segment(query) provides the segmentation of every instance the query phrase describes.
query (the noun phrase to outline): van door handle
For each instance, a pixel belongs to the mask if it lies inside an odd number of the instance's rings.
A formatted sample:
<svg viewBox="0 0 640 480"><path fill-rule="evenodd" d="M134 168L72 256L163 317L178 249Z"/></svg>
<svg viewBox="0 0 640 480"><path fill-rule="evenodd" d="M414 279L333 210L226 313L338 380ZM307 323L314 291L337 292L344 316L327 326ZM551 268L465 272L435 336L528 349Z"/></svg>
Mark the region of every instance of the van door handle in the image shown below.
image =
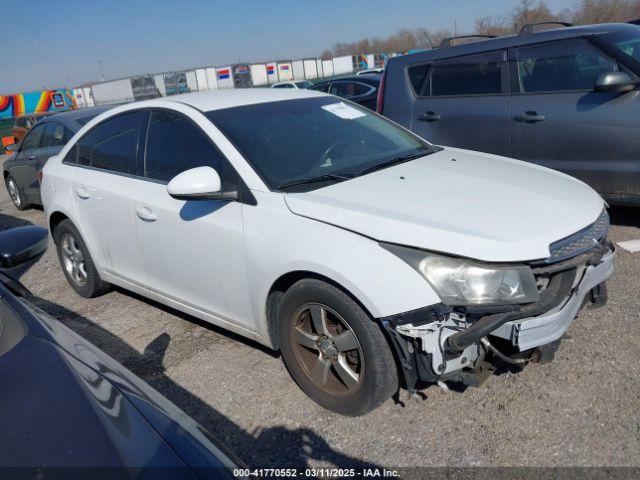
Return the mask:
<svg viewBox="0 0 640 480"><path fill-rule="evenodd" d="M148 222L152 222L157 220L157 216L150 208L145 206L146 207L140 207L135 210L137 216L142 220Z"/></svg>
<svg viewBox="0 0 640 480"><path fill-rule="evenodd" d="M80 198L85 200L90 198L90 195L86 188L82 187L75 189L75 191L76 195Z"/></svg>
<svg viewBox="0 0 640 480"><path fill-rule="evenodd" d="M432 111L428 111L418 118L419 121L432 122L439 121L441 118L441 116Z"/></svg>
<svg viewBox="0 0 640 480"><path fill-rule="evenodd" d="M523 114L514 116L514 120L518 122L528 123L532 123L541 122L547 119L545 115L538 114L534 111L528 111Z"/></svg>

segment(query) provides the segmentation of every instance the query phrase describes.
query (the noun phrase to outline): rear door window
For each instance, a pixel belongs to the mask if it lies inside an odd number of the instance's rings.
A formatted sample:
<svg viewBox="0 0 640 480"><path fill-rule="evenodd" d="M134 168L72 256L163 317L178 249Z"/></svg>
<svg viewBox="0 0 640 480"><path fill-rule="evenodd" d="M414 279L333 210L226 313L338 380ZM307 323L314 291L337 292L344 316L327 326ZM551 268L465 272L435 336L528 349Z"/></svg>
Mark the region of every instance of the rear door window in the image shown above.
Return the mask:
<svg viewBox="0 0 640 480"><path fill-rule="evenodd" d="M502 93L502 68L504 53L499 51L476 55L454 58L435 62L431 70L429 89L431 96L487 95L498 94Z"/></svg>
<svg viewBox="0 0 640 480"><path fill-rule="evenodd" d="M137 171L136 165L138 141L141 123L144 113L139 111L119 115L106 120L92 129L78 141L77 158L78 164L118 173L135 175Z"/></svg>
<svg viewBox="0 0 640 480"><path fill-rule="evenodd" d="M515 62L520 92L525 93L552 92L593 90L597 77L603 73L618 70L617 63L587 41L583 39L572 39L572 40L515 49Z"/></svg>
<svg viewBox="0 0 640 480"><path fill-rule="evenodd" d="M224 163L222 154L215 146L202 129L185 116L179 113L165 110L153 110L151 114L148 129L145 153L145 177L164 182L168 182L179 173L192 168L203 166L210 166L217 170L222 178Z"/></svg>
<svg viewBox="0 0 640 480"><path fill-rule="evenodd" d="M42 138L44 131L45 125L38 125L30 130L23 140L22 145L22 150L33 150L39 148L41 143Z"/></svg>

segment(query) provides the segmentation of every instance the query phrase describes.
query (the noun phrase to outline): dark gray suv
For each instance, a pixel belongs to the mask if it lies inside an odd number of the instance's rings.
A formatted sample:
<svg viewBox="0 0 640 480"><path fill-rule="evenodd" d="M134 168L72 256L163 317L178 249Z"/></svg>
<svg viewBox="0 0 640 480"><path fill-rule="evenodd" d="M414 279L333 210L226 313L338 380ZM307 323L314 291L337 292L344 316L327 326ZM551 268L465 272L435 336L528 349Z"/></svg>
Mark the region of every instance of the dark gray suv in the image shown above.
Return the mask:
<svg viewBox="0 0 640 480"><path fill-rule="evenodd" d="M593 26L559 28L536 33L528 26L518 35L452 46L447 42L439 49L389 59L378 102L378 111L433 143L492 153L532 162L568 173L591 185L611 203L640 205L640 92L637 87L640 79L640 26L625 24L604 24Z"/></svg>

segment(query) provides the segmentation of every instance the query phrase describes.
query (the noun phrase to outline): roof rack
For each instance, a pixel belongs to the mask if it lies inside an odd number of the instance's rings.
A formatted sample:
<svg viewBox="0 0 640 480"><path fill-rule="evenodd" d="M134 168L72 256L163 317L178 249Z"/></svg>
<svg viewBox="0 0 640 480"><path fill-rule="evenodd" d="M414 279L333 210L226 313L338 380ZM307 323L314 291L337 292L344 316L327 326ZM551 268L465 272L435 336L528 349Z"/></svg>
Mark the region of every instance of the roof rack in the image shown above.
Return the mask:
<svg viewBox="0 0 640 480"><path fill-rule="evenodd" d="M449 37L443 39L440 44L439 48L444 48L452 46L451 44L452 40L462 39L469 38L485 38L489 39L492 38L496 38L496 36L494 35L490 35L474 34L472 35L465 35Z"/></svg>
<svg viewBox="0 0 640 480"><path fill-rule="evenodd" d="M567 22L557 21L544 21L546 22L541 22L526 24L520 29L519 35L530 35L534 33L533 28L537 26L548 25L560 25L566 27L571 27L575 25Z"/></svg>

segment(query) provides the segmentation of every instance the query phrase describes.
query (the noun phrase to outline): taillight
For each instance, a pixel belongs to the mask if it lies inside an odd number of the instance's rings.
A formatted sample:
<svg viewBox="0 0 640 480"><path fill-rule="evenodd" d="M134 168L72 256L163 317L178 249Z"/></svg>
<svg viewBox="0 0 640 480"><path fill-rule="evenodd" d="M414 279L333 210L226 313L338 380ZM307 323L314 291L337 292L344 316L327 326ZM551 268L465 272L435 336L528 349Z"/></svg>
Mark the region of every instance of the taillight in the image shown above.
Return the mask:
<svg viewBox="0 0 640 480"><path fill-rule="evenodd" d="M39 183L42 184L43 174L43 170L39 170L36 175Z"/></svg>
<svg viewBox="0 0 640 480"><path fill-rule="evenodd" d="M384 91L386 76L386 68L382 75L380 83L378 90L378 92L376 104L376 112L380 114L382 114L384 99Z"/></svg>

